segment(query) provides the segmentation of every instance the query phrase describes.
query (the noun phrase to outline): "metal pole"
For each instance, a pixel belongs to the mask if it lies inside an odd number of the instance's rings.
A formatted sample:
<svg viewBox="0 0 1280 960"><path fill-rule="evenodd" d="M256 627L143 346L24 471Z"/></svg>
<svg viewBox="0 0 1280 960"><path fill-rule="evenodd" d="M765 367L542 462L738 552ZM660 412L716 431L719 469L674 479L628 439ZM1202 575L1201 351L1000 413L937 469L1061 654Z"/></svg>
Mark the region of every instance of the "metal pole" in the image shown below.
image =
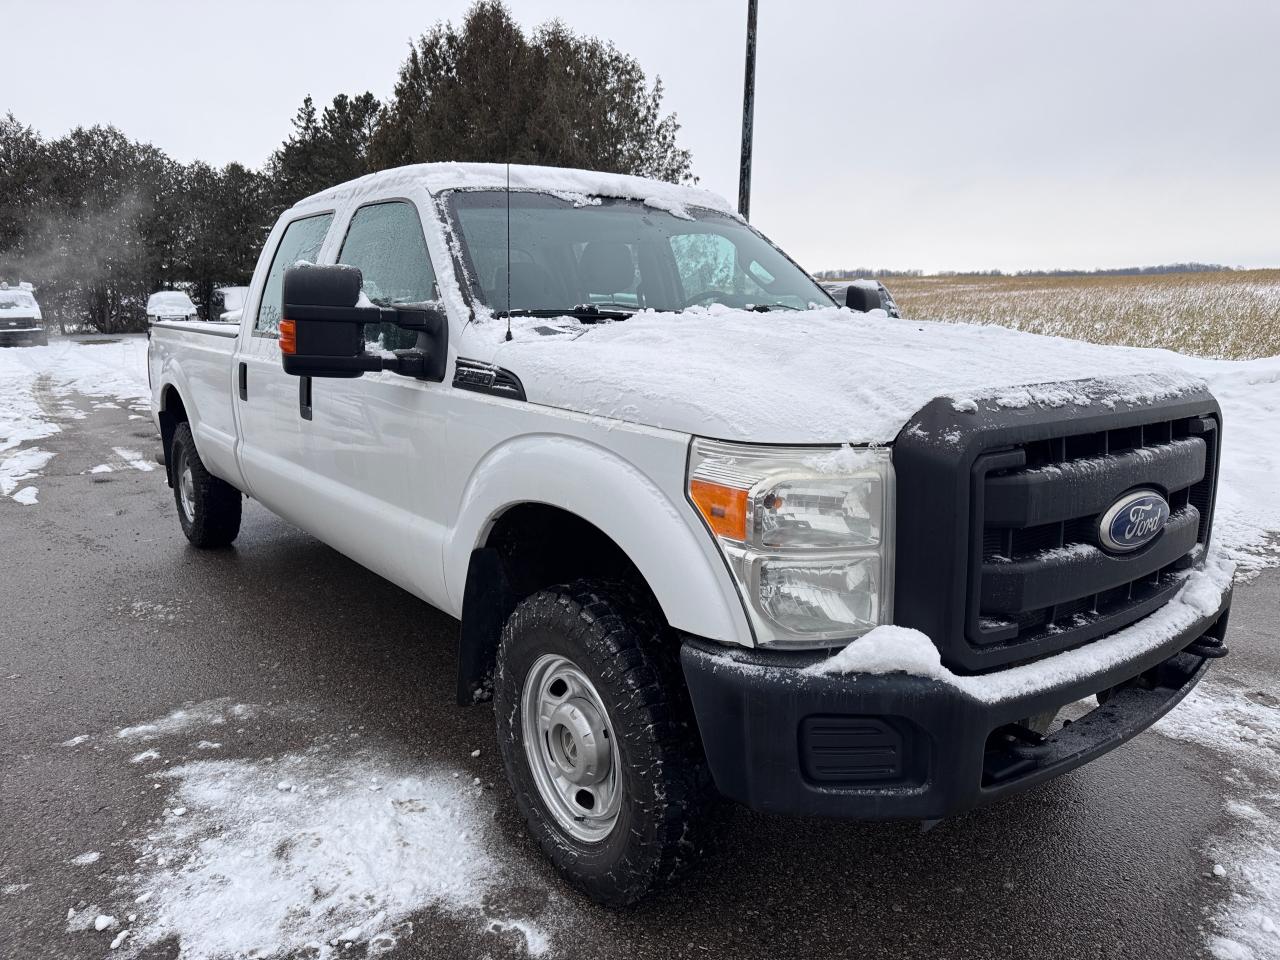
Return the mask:
<svg viewBox="0 0 1280 960"><path fill-rule="evenodd" d="M752 156L757 21L757 0L748 0L748 14L746 44L742 133L740 168L739 201L738 206L740 215L745 219L749 218Z"/></svg>

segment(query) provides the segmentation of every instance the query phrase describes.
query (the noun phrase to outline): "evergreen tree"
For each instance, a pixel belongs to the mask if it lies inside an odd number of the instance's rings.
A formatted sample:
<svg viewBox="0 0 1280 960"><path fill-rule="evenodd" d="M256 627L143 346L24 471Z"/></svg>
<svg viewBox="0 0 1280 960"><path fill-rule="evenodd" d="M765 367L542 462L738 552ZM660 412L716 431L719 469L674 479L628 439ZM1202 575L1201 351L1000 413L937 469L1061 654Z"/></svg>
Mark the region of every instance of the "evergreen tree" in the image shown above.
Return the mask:
<svg viewBox="0 0 1280 960"><path fill-rule="evenodd" d="M272 156L267 171L271 184L275 208L279 210L319 190L356 178L370 172L369 151L381 106L371 93L366 92L353 98L343 94L338 94L322 113L318 113L311 96L306 97L293 120L293 133Z"/></svg>
<svg viewBox="0 0 1280 960"><path fill-rule="evenodd" d="M337 96L322 110L307 96L293 120L292 131L260 172L233 163L219 170L201 162L181 166L153 146L132 141L114 127L78 128L55 140L45 140L10 114L0 119L0 279L33 281L46 316L66 329L86 325L107 333L144 328L146 296L160 288L185 287L208 317L215 287L248 282L264 239L281 209L314 192L388 166L431 160L506 160L641 174L678 182L691 180L689 152L678 147L676 117L663 114L661 81L649 85L638 63L606 42L578 35L556 20L526 35L499 0L479 0L458 26L439 24L411 47L389 102L383 106L371 93Z"/></svg>
<svg viewBox="0 0 1280 960"><path fill-rule="evenodd" d="M440 160L540 163L643 175L678 182L692 181L690 153L677 145L678 124L673 113L663 117L661 80L649 87L639 62L598 39L578 36L558 20L541 26L528 39L499 0L481 0L471 7L459 28L444 22L422 37L403 64L391 100L383 112L372 142L372 164L379 169L407 163Z"/></svg>

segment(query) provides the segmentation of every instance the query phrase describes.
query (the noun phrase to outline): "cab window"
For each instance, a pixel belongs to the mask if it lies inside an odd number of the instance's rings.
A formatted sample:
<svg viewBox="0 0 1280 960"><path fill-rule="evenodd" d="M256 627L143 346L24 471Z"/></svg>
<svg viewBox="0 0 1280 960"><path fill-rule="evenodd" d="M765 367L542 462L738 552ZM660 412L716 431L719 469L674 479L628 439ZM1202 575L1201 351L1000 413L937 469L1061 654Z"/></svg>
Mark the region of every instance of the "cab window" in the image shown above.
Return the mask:
<svg viewBox="0 0 1280 960"><path fill-rule="evenodd" d="M353 216L339 256L338 262L360 268L363 276L363 291L370 301L382 307L426 302L437 299L436 279L417 212L411 203L404 201L390 201L361 207ZM387 350L412 348L417 335L391 324L368 324L364 327L366 340L372 345Z"/></svg>
<svg viewBox="0 0 1280 960"><path fill-rule="evenodd" d="M324 213L293 221L286 228L272 260L258 308L254 326L255 333L276 337L280 320L282 281L284 270L299 260L314 262L322 246L333 217L333 213Z"/></svg>

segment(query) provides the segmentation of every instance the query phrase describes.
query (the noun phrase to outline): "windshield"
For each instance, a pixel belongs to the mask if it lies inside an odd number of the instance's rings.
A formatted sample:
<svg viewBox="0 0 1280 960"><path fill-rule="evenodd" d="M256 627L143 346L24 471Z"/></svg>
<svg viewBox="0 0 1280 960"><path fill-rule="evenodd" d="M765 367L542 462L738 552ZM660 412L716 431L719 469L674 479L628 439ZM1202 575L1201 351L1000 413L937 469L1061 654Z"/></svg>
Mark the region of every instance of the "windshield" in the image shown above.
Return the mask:
<svg viewBox="0 0 1280 960"><path fill-rule="evenodd" d="M812 303L829 306L832 300L812 279L761 236L732 216L700 208L657 209L639 201L615 199L570 200L535 192L510 193L510 300L508 304L507 193L487 191L453 191L449 200L456 230L461 235L464 264L474 296L494 311L571 311L578 306L625 313L647 308L666 312L716 303L738 308L805 309Z"/></svg>

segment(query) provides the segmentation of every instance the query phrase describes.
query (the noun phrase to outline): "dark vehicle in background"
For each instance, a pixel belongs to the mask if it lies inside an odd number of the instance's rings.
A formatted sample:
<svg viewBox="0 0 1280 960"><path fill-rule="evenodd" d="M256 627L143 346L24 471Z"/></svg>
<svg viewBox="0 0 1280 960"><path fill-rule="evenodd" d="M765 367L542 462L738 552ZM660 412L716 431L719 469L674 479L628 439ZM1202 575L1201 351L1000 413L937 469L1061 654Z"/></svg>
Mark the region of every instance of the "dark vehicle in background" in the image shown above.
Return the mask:
<svg viewBox="0 0 1280 960"><path fill-rule="evenodd" d="M0 282L0 346L23 345L47 345L48 341L42 313L34 295L34 287L29 282L20 282L15 288Z"/></svg>
<svg viewBox="0 0 1280 960"><path fill-rule="evenodd" d="M900 318L900 312L895 300L882 282L872 279L861 278L850 281L821 281L820 285L839 304L861 312L868 312L878 309L883 310L888 317Z"/></svg>

